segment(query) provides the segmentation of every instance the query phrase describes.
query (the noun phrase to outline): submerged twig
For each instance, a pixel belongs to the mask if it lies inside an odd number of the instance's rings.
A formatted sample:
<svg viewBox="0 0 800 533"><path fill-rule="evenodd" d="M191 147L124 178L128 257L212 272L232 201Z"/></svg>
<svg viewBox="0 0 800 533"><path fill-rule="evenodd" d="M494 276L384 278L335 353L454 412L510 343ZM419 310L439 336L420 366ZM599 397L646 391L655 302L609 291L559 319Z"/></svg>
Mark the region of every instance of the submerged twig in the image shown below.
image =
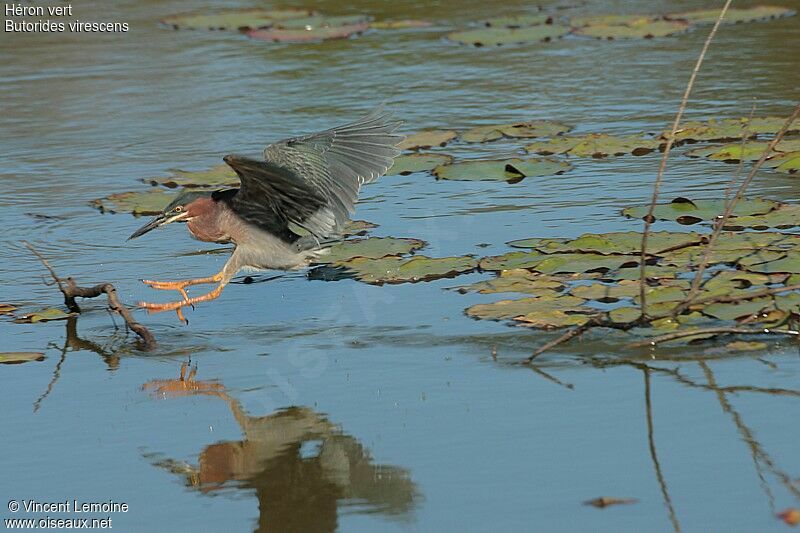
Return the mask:
<svg viewBox="0 0 800 533"><path fill-rule="evenodd" d="M683 95L670 132L667 139L658 171L648 212L644 219L644 226L641 243L640 266L640 300L642 316L646 316L646 254L649 231L654 218L653 214L657 204L661 186L666 168L667 161L689 99L692 89L709 47L732 1L727 0L709 34L699 55Z"/></svg>
<svg viewBox="0 0 800 533"><path fill-rule="evenodd" d="M49 272L62 293L67 307L71 312L80 313L80 308L76 301L76 297L87 298L94 298L105 294L108 299L109 309L120 315L128 327L142 339L144 350L151 351L157 346L155 338L147 328L136 321L127 306L120 302L114 285L110 283L101 283L91 287L81 287L71 278L62 279L58 276L45 257L40 254L30 243L23 241L25 245L42 263Z"/></svg>
<svg viewBox="0 0 800 533"><path fill-rule="evenodd" d="M769 334L795 336L800 335L800 332L795 330L788 330L764 328L748 328L726 327L711 327L684 331L680 331L649 338L646 340L634 343L630 345L631 347L652 346L672 340L699 335L720 334L733 334L752 335Z"/></svg>
<svg viewBox="0 0 800 533"><path fill-rule="evenodd" d="M601 314L593 317L586 322L568 331L559 337L547 343L539 348L530 356L525 360L529 363L531 362L540 355L558 345L568 341L584 332L592 327L603 324L603 315Z"/></svg>

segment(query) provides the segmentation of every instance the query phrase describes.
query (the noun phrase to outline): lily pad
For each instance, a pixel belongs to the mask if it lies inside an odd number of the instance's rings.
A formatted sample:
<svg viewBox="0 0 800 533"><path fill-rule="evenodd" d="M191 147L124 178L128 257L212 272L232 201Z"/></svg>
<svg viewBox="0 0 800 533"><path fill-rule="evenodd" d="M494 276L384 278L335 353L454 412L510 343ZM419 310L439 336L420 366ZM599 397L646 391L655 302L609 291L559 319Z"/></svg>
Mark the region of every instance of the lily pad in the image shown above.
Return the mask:
<svg viewBox="0 0 800 533"><path fill-rule="evenodd" d="M327 254L323 255L321 259L328 263L339 263L356 258L363 258L374 259L410 253L425 246L425 242L419 239L386 237L372 237L368 238L348 240L332 246Z"/></svg>
<svg viewBox="0 0 800 533"><path fill-rule="evenodd" d="M541 42L548 42L561 37L569 32L569 27L546 24L519 28L498 28L494 27L456 32L450 34L446 37L452 41L462 44L473 45L477 47L484 46L497 46L511 44L517 44Z"/></svg>
<svg viewBox="0 0 800 533"><path fill-rule="evenodd" d="M731 24L767 20L782 17L791 16L796 13L794 10L778 6L757 6L749 8L732 8L728 9L722 23ZM715 23L719 16L721 9L706 9L667 14L665 18L672 20L678 19L687 21L692 24L711 24Z"/></svg>
<svg viewBox="0 0 800 533"><path fill-rule="evenodd" d="M734 320L749 317L772 309L774 304L771 298L764 298L760 299L749 300L736 303L717 303L708 305L703 308L702 312L707 315L722 320Z"/></svg>
<svg viewBox="0 0 800 533"><path fill-rule="evenodd" d="M676 133L675 142L696 141L726 141L762 135L773 135L780 131L786 121L786 117L758 117L751 119L747 117L742 118L712 119L704 122L696 121L689 121L682 124L680 129ZM790 126L786 133L797 133L800 129L800 118ZM667 139L671 131L666 131L661 134L661 139Z"/></svg>
<svg viewBox="0 0 800 533"><path fill-rule="evenodd" d="M479 264L480 268L485 271L500 271L512 269L518 269L531 268L536 265L546 257L546 255L538 252L530 252L516 251L500 255L481 258Z"/></svg>
<svg viewBox="0 0 800 533"><path fill-rule="evenodd" d="M517 28L548 24L553 24L552 16L540 14L536 14L534 15L516 15L500 17L497 17L481 21L482 24L488 27L505 28Z"/></svg>
<svg viewBox="0 0 800 533"><path fill-rule="evenodd" d="M709 159L737 163L744 159L746 161L758 161L770 143L766 141L760 141L758 142L747 142L743 145L741 142L722 145L715 145L698 148L687 151L686 155L692 157L705 157ZM787 152L800 151L800 139L784 139L775 146L774 152Z"/></svg>
<svg viewBox="0 0 800 533"><path fill-rule="evenodd" d="M163 177L144 178L143 181L152 185L161 185L169 188L182 187L238 187L240 183L237 174L227 165L221 164L204 171L193 171L174 170L172 175Z"/></svg>
<svg viewBox="0 0 800 533"><path fill-rule="evenodd" d="M550 176L560 174L572 168L568 163L549 159L530 158L526 159L513 158L505 160L470 160L434 168L433 173L437 178L448 180L479 181L485 180L494 181L506 181L510 183L517 183L528 177Z"/></svg>
<svg viewBox="0 0 800 533"><path fill-rule="evenodd" d="M371 259L363 257L357 257L348 261L338 262L337 265L343 268L357 279L363 282L376 285L426 281L444 278L448 278L472 271L478 266L475 258L465 256L457 257L432 258L424 256L415 256L408 258L390 256L379 259Z"/></svg>
<svg viewBox="0 0 800 533"><path fill-rule="evenodd" d="M18 364L35 361L43 361L45 358L44 353L38 352L0 352L0 364Z"/></svg>
<svg viewBox="0 0 800 533"><path fill-rule="evenodd" d="M800 171L800 151L794 151L774 156L765 162L763 166L774 169L779 172L790 174L794 174Z"/></svg>
<svg viewBox="0 0 800 533"><path fill-rule="evenodd" d="M585 285L577 285L571 288L570 294L587 300L608 301L618 300L624 298L633 298L639 294L640 287L638 281L622 281L617 284L608 284L597 282Z"/></svg>
<svg viewBox="0 0 800 533"><path fill-rule="evenodd" d="M457 132L450 130L430 130L423 131L407 136L401 143L397 145L397 148L403 150L414 150L422 148L440 147L444 146L458 136Z"/></svg>
<svg viewBox="0 0 800 533"><path fill-rule="evenodd" d="M505 137L512 138L525 138L552 137L569 131L572 127L565 124L557 122L540 120L541 121L532 121L489 125L476 127L468 130L461 135L461 141L472 143L485 142L497 140Z"/></svg>
<svg viewBox="0 0 800 533"><path fill-rule="evenodd" d="M598 272L605 272L618 269L624 265L633 265L638 264L638 260L634 257L627 255L609 255L569 253L563 254L550 254L535 264L532 268L538 272L546 274L565 273L576 273L597 271Z"/></svg>
<svg viewBox="0 0 800 533"><path fill-rule="evenodd" d="M748 271L766 274L777 273L789 273L791 274L800 273L800 253L794 252L775 260L758 264L747 266Z"/></svg>
<svg viewBox="0 0 800 533"><path fill-rule="evenodd" d="M569 295L545 295L547 296L534 297L512 300L502 300L494 303L473 305L466 310L467 315L474 318L496 320L512 319L538 312L558 310L563 312L572 311L584 312L588 313L594 311L589 308L581 307L585 300Z"/></svg>
<svg viewBox="0 0 800 533"><path fill-rule="evenodd" d="M621 15L613 14L611 15L590 16L578 17L574 17L570 19L570 25L576 28L593 25L616 26L620 26L639 25L644 24L658 20L658 17L652 15L642 14Z"/></svg>
<svg viewBox="0 0 800 533"><path fill-rule="evenodd" d="M395 158L392 167L387 171L386 175L406 175L418 172L423 172L432 171L434 168L451 164L453 160L452 156L446 154L430 153L412 153L414 154L401 155Z"/></svg>
<svg viewBox="0 0 800 533"><path fill-rule="evenodd" d="M17 311L17 307L11 304L8 304L0 303L0 315L8 315L12 314L16 309Z"/></svg>
<svg viewBox="0 0 800 533"><path fill-rule="evenodd" d="M580 157L589 157L598 158L631 154L639 156L655 151L663 141L658 139L646 138L638 135L616 136L605 134L589 134L584 136L558 137L545 141L537 141L525 147L527 151L545 155L556 154L565 154Z"/></svg>
<svg viewBox="0 0 800 533"><path fill-rule="evenodd" d="M725 228L751 228L755 229L778 228L790 228L800 225L800 205L794 204L781 204L778 208L764 214L755 214L748 216L739 216L729 220Z"/></svg>
<svg viewBox="0 0 800 533"><path fill-rule="evenodd" d="M22 316L15 320L15 322L22 323L33 323L60 320L64 320L77 314L75 313L68 313L56 308L49 308L32 313L29 313Z"/></svg>
<svg viewBox="0 0 800 533"><path fill-rule="evenodd" d="M629 254L636 255L640 254L641 248L642 232L612 232L601 234L585 234L575 239L563 242L546 242L544 247L534 246L537 250L549 253L560 252L586 252L602 254ZM694 243L700 243L702 238L698 233L688 233L661 231L651 233L648 238L648 253L654 254L666 249L684 246Z"/></svg>
<svg viewBox="0 0 800 533"><path fill-rule="evenodd" d="M151 189L143 192L135 191L131 191L112 194L103 198L92 200L91 205L97 208L102 212L115 213L131 213L138 216L145 215L155 215L161 213L166 206L177 196L171 192L167 192L161 189Z"/></svg>
<svg viewBox="0 0 800 533"><path fill-rule="evenodd" d="M256 8L254 9L240 9L224 10L213 13L194 13L171 16L164 18L161 22L177 29L239 30L246 30L272 26L276 21L311 16L315 13L309 10L301 9L288 9L272 10Z"/></svg>
<svg viewBox="0 0 800 533"><path fill-rule="evenodd" d="M290 28L267 28L248 31L247 34L250 38L264 41L294 43L316 42L334 39L343 39L361 33L369 29L369 23L365 21L343 25L326 25Z"/></svg>
<svg viewBox="0 0 800 533"><path fill-rule="evenodd" d="M684 198L676 198L671 203L657 205L653 214L656 219L665 220L673 220L683 224L692 224L702 221L710 221L724 212L725 208L725 200L698 200L694 201ZM737 216L760 215L768 213L782 205L777 202L761 199L743 199L738 202L733 214ZM623 209L622 214L627 217L641 219L647 215L649 206L644 205Z"/></svg>
<svg viewBox="0 0 800 533"><path fill-rule="evenodd" d="M641 310L642 309L628 306L611 309L608 313L608 318L616 324L629 324L638 320L641 316Z"/></svg>
<svg viewBox="0 0 800 533"><path fill-rule="evenodd" d="M534 248L540 251L547 253L551 247L556 247L556 251L558 251L561 244L569 241L569 239L538 238L537 238L529 238L525 239L519 239L505 243L514 248Z"/></svg>
<svg viewBox="0 0 800 533"><path fill-rule="evenodd" d="M469 285L458 287L459 292L465 293L470 292L475 292L483 294L514 292L541 295L559 292L564 288L564 279L540 274L521 269L501 271L501 275L495 278L474 283Z"/></svg>
<svg viewBox="0 0 800 533"><path fill-rule="evenodd" d="M408 19L401 19L399 20L395 20L375 21L370 23L370 27L376 29L408 29L425 27L429 27L433 25L433 22L424 20Z"/></svg>
<svg viewBox="0 0 800 533"><path fill-rule="evenodd" d="M615 24L591 23L575 30L575 34L603 39L650 39L658 37L663 37L685 32L689 28L689 24L684 21L650 20L643 18L638 18L625 24Z"/></svg>
<svg viewBox="0 0 800 533"><path fill-rule="evenodd" d="M281 20L275 22L272 27L284 30L299 30L312 31L317 29L350 26L369 22L370 18L364 15L329 16L318 14L316 15Z"/></svg>

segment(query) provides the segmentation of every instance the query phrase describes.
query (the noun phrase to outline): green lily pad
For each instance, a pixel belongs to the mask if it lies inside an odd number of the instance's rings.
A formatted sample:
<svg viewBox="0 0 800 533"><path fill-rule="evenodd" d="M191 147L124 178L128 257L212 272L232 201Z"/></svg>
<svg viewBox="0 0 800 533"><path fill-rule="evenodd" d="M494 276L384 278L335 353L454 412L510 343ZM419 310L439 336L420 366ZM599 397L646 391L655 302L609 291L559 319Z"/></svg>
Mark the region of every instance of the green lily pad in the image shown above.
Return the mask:
<svg viewBox="0 0 800 533"><path fill-rule="evenodd" d="M580 17L574 17L570 19L570 26L577 28L594 25L615 26L623 26L640 25L652 22L659 18L652 15L643 14L621 15L613 15L588 16Z"/></svg>
<svg viewBox="0 0 800 533"><path fill-rule="evenodd" d="M115 213L131 213L138 216L160 214L163 210L176 197L175 193L165 191L161 189L152 189L141 192L133 191L112 194L103 198L92 200L90 204L102 212Z"/></svg>
<svg viewBox="0 0 800 533"><path fill-rule="evenodd" d="M225 10L214 13L194 13L165 17L161 22L177 29L239 30L246 30L272 26L276 21L310 16L314 14L313 11L301 9L288 9L272 10L256 8L254 9L243 9Z"/></svg>
<svg viewBox="0 0 800 533"><path fill-rule="evenodd" d="M648 280L667 280L676 278L685 271L674 266L654 265L646 267L646 275ZM633 266L635 267L622 268L610 272L603 275L603 279L630 280L638 281L640 277L640 269L638 265Z"/></svg>
<svg viewBox="0 0 800 533"><path fill-rule="evenodd" d="M597 312L581 306L586 300L568 295L547 295L543 296L511 300L504 300L487 304L477 304L466 309L466 314L471 317L480 319L499 320L512 319L533 313L557 310L565 312L576 310L580 312Z"/></svg>
<svg viewBox="0 0 800 533"><path fill-rule="evenodd" d="M648 304L654 304L666 302L680 302L684 300L688 292L679 287L667 286L657 286L653 287L647 286L645 291ZM640 303L639 292L637 289L634 299L634 303L638 304Z"/></svg>
<svg viewBox="0 0 800 533"><path fill-rule="evenodd" d="M414 150L422 148L440 147L444 146L458 136L457 132L450 130L430 130L419 132L408 136L396 147L401 150Z"/></svg>
<svg viewBox="0 0 800 533"><path fill-rule="evenodd" d="M597 282L585 285L577 285L571 288L569 292L574 296L588 300L608 301L617 300L624 298L633 298L639 294L640 287L638 281L622 281L617 284L608 284Z"/></svg>
<svg viewBox="0 0 800 533"><path fill-rule="evenodd" d="M614 324L629 324L638 320L641 316L641 309L633 307L626 306L613 309L608 312L608 317Z"/></svg>
<svg viewBox="0 0 800 533"><path fill-rule="evenodd" d="M741 142L722 145L715 145L698 148L687 151L686 155L692 157L705 157L709 159L737 163L744 159L746 161L758 161L770 143L766 141L760 141L758 142L748 142L743 145ZM800 139L784 139L775 146L774 152L785 152L800 151Z"/></svg>
<svg viewBox="0 0 800 533"><path fill-rule="evenodd" d="M602 254L631 254L636 255L640 254L641 248L642 232L628 231L630 232L612 232L601 234L585 234L573 240L558 242L553 241L545 242L543 247L534 246L537 250L548 253L561 252L586 252ZM663 250L701 242L702 237L697 233L688 233L661 231L651 233L648 238L648 253L654 254Z"/></svg>
<svg viewBox="0 0 800 533"><path fill-rule="evenodd" d="M627 255L607 255L571 253L565 253L563 254L551 254L547 255L533 266L531 268L541 273L548 274L593 272L591 271L605 272L618 269L624 265L633 265L638 264L638 260L634 257Z"/></svg>
<svg viewBox="0 0 800 533"><path fill-rule="evenodd" d="M739 216L728 221L725 228L751 228L755 229L778 228L790 228L800 225L800 205L792 204L782 204L776 209L764 214L754 214L750 216Z"/></svg>
<svg viewBox="0 0 800 533"><path fill-rule="evenodd" d="M438 179L453 180L476 181L488 180L493 181L506 181L510 183L517 183L527 177L535 177L555 175L563 173L572 168L568 163L554 160L533 158L525 159L514 158L505 160L476 160L464 161L434 168L433 173Z"/></svg>
<svg viewBox="0 0 800 533"><path fill-rule="evenodd" d="M711 119L705 122L695 121L689 121L682 124L680 129L676 133L675 142L696 141L730 141L747 137L752 137L760 135L773 135L780 131L786 121L786 117L758 117L751 119L745 117L741 118L721 119ZM786 133L797 133L800 129L800 118L790 126ZM661 134L661 139L667 139L671 131L666 131Z"/></svg>
<svg viewBox="0 0 800 533"><path fill-rule="evenodd" d="M457 257L432 258L424 256L415 256L408 258L391 256L378 259L371 259L363 257L359 257L346 261L336 263L360 281L376 285L426 281L452 277L472 271L477 267L477 259L465 256Z"/></svg>
<svg viewBox="0 0 800 533"><path fill-rule="evenodd" d="M410 253L425 246L425 242L419 239L386 237L368 237L370 238L348 240L332 246L327 254L320 257L327 263L340 263L355 258L363 258L374 259Z"/></svg>
<svg viewBox="0 0 800 533"><path fill-rule="evenodd" d="M561 244L569 241L569 239L537 238L527 238L507 242L506 244L514 248L527 248L525 249L533 248L543 252L548 253L551 247L556 247L556 252Z"/></svg>
<svg viewBox="0 0 800 533"><path fill-rule="evenodd" d="M584 324L597 313L589 309L574 309L565 311L560 309L546 309L535 311L513 319L518 322L523 326L542 329L553 329L574 326L578 326Z"/></svg>
<svg viewBox="0 0 800 533"><path fill-rule="evenodd" d="M731 8L726 12L723 22L729 24L767 20L782 17L791 16L796 13L794 10L778 6L756 6L749 8ZM721 9L706 9L667 14L665 18L672 20L678 19L687 21L692 24L712 24L716 22L721 11Z"/></svg>
<svg viewBox="0 0 800 533"><path fill-rule="evenodd" d="M765 162L763 166L768 168L772 168L777 171L789 174L794 174L800 171L800 151L794 151L774 156Z"/></svg>
<svg viewBox="0 0 800 533"><path fill-rule="evenodd" d="M362 15L329 16L318 14L316 15L279 20L275 22L272 27L284 30L300 30L311 31L323 28L330 28L357 25L369 22L369 17Z"/></svg>
<svg viewBox="0 0 800 533"><path fill-rule="evenodd" d="M512 269L520 269L531 268L537 264L547 256L538 252L530 252L516 251L507 253L502 255L485 257L480 259L479 266L483 271L500 271Z"/></svg>
<svg viewBox="0 0 800 533"><path fill-rule="evenodd" d="M705 306L702 311L705 314L721 320L737 320L771 310L774 305L772 299L768 298L749 300L736 303L716 303Z"/></svg>
<svg viewBox="0 0 800 533"><path fill-rule="evenodd" d="M665 220L673 220L683 224L692 224L702 221L710 221L725 211L725 200L698 200L694 201L684 198L676 198L670 203L657 205L653 214L656 219ZM761 199L743 199L738 202L733 214L737 216L761 215L769 212L782 205L777 202ZM624 209L622 213L625 217L643 219L647 214L649 206L643 205Z"/></svg>
<svg viewBox="0 0 800 533"><path fill-rule="evenodd" d="M369 23L366 21L342 25L326 25L302 27L299 23L297 28L268 28L246 31L248 37L257 40L274 42L297 43L316 42L334 39L344 39L356 34L360 34L369 29Z"/></svg>
<svg viewBox="0 0 800 533"><path fill-rule="evenodd" d="M629 154L640 156L656 150L663 141L656 139L648 138L637 135L619 136L604 134L589 134L581 136L556 137L546 141L537 141L525 147L527 151L545 155L556 154L565 154L580 157L588 157L599 158L611 156L619 156Z"/></svg>
<svg viewBox="0 0 800 533"><path fill-rule="evenodd" d="M465 142L472 143L485 142L497 140L505 137L512 138L525 138L552 137L569 131L571 127L561 123L541 120L537 121L520 122L505 124L499 124L475 127L468 130L461 135L461 139Z"/></svg>
<svg viewBox="0 0 800 533"><path fill-rule="evenodd" d="M457 288L461 293L474 292L482 294L513 292L541 295L559 292L564 288L564 279L518 269L512 270L502 271L500 276Z"/></svg>
<svg viewBox="0 0 800 533"><path fill-rule="evenodd" d="M753 272L766 274L777 273L788 273L792 274L796 273L800 273L800 253L795 252L778 259L771 261L747 266L747 270Z"/></svg>
<svg viewBox="0 0 800 533"><path fill-rule="evenodd" d="M14 311L17 310L17 307L11 304L0 303L0 315L8 315L13 314Z"/></svg>
<svg viewBox="0 0 800 533"><path fill-rule="evenodd" d="M705 355L722 356L732 353L736 353L756 351L765 351L768 347L767 343L754 341L733 341L723 346L710 348L704 351Z"/></svg>
<svg viewBox="0 0 800 533"><path fill-rule="evenodd" d="M463 44L478 46L497 46L511 44L517 44L541 42L548 42L561 37L569 32L569 27L547 24L517 28L499 28L491 27L487 28L455 32L446 36L449 40Z"/></svg>
<svg viewBox="0 0 800 533"><path fill-rule="evenodd" d="M649 20L645 18L639 18L626 24L605 24L591 23L575 30L575 34L603 39L648 39L669 36L684 32L689 28L689 24L683 21Z"/></svg>
<svg viewBox="0 0 800 533"><path fill-rule="evenodd" d="M418 172L424 172L431 171L435 168L451 164L453 160L452 156L446 154L432 153L412 153L414 154L401 155L395 158L392 167L387 171L386 175L406 175Z"/></svg>
<svg viewBox="0 0 800 533"><path fill-rule="evenodd" d="M374 29L409 29L425 27L429 27L433 25L433 22L424 20L408 19L401 19L399 20L395 20L375 21L370 23L370 27Z"/></svg>
<svg viewBox="0 0 800 533"><path fill-rule="evenodd" d="M520 28L524 27L548 24L552 24L553 20L551 16L547 15L537 14L535 15L516 15L500 17L497 17L481 21L482 24L488 27L503 28Z"/></svg>
<svg viewBox="0 0 800 533"><path fill-rule="evenodd" d="M43 361L45 358L44 354L40 352L0 352L0 364L19 364L34 361Z"/></svg>
<svg viewBox="0 0 800 533"><path fill-rule="evenodd" d="M163 177L144 178L143 181L152 185L161 185L169 188L182 187L238 187L240 183L237 175L228 165L220 164L203 171L193 171L174 170L172 175Z"/></svg>
<svg viewBox="0 0 800 533"><path fill-rule="evenodd" d="M59 320L63 320L76 315L76 313L68 313L56 308L49 308L32 313L29 313L22 316L15 320L15 322L22 323L33 323Z"/></svg>

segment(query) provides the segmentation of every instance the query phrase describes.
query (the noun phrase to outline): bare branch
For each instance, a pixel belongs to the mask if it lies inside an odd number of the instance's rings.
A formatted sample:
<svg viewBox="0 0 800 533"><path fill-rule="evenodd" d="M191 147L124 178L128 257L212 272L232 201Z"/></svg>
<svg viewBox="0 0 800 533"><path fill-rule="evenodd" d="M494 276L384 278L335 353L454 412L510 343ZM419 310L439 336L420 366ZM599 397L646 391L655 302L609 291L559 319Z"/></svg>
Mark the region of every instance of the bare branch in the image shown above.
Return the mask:
<svg viewBox="0 0 800 533"><path fill-rule="evenodd" d="M664 149L653 190L650 206L646 215L641 244L640 275L640 299L642 316L646 316L646 252L650 228L653 220L653 215L658 199L668 158L672 147L675 141L675 136L678 130L696 79L710 45L733 0L727 0L721 11L704 44L688 82Z"/></svg>

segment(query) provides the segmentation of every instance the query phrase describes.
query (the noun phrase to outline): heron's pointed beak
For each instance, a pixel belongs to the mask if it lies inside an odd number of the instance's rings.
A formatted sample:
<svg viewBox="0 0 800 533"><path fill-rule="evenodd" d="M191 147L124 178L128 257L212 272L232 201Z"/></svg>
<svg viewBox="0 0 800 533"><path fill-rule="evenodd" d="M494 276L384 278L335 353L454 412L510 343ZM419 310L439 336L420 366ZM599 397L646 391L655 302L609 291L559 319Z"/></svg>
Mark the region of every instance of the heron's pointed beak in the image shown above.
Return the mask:
<svg viewBox="0 0 800 533"><path fill-rule="evenodd" d="M156 216L129 236L127 240L135 239L147 233L156 228L187 218L188 214L186 212L171 216L165 214L161 214Z"/></svg>

